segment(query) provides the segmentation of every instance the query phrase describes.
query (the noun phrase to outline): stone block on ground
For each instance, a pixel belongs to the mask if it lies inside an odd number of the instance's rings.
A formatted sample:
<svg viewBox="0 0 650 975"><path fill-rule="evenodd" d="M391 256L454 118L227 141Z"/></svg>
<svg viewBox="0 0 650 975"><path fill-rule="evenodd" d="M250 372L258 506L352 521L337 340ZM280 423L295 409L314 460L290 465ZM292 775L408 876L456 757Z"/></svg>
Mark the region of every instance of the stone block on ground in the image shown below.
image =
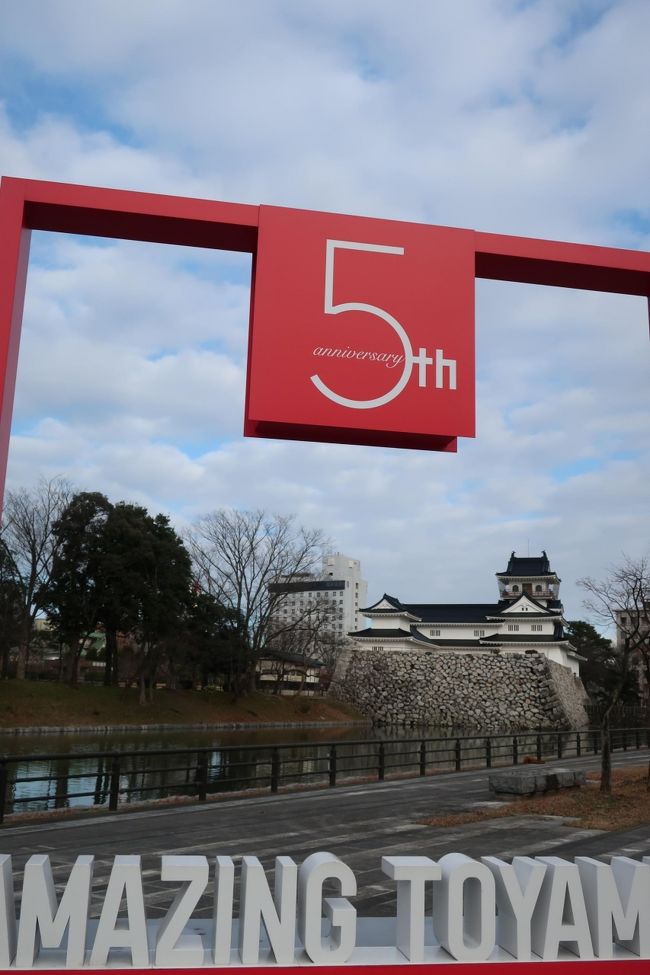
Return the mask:
<svg viewBox="0 0 650 975"><path fill-rule="evenodd" d="M568 788L578 787L585 784L586 774L584 770L562 769L549 769L544 771L524 769L512 770L490 773L488 780L490 792L497 794L522 795L528 795Z"/></svg>
<svg viewBox="0 0 650 975"><path fill-rule="evenodd" d="M517 795L526 795L533 794L538 791L537 780L537 774L528 772L517 773L507 772L500 772L489 774L489 786L490 792Z"/></svg>

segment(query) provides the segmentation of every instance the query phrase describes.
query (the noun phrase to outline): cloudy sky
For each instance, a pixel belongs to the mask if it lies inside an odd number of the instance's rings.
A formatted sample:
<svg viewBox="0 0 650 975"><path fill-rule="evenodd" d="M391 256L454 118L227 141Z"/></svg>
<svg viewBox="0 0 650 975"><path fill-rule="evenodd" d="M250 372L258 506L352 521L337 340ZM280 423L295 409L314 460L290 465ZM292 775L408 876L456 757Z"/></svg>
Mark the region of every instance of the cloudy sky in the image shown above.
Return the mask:
<svg viewBox="0 0 650 975"><path fill-rule="evenodd" d="M317 209L650 250L650 2L644 0L215 0L3 0L0 4L0 174L235 201ZM547 552L561 579L568 616L584 615L576 578L602 574L625 552L633 557L648 551L650 460L650 353L645 299L477 281L477 438L460 442L458 455L246 439L242 435L250 260L243 255L38 233L33 236L8 477L12 488L63 473L77 485L168 513L179 527L216 507L268 508L325 530L336 549L361 559L372 601L386 591L406 601L488 601L496 596L494 572L505 568L509 553Z"/></svg>

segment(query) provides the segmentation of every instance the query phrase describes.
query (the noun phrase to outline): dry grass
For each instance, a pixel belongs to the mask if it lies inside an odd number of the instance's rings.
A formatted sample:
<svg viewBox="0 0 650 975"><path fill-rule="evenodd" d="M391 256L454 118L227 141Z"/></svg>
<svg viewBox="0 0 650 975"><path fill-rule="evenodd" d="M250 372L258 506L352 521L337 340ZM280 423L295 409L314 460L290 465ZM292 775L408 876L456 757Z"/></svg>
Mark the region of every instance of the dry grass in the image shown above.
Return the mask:
<svg viewBox="0 0 650 975"><path fill-rule="evenodd" d="M629 828L650 823L650 792L647 787L648 768L644 766L612 771L612 791L609 796L599 792L600 773L589 773L586 787L514 799L500 807L435 817L419 821L425 825L450 827L508 816L532 815L561 817L572 821L571 825L589 829L614 830Z"/></svg>
<svg viewBox="0 0 650 975"><path fill-rule="evenodd" d="M328 698L299 696L285 697L256 693L234 701L228 693L204 693L196 691L174 691L163 689L156 691L153 704L138 705L138 692L132 689L80 685L74 688L58 683L8 680L0 682L0 727L48 727L182 724L202 724L351 722L362 717L351 707Z"/></svg>

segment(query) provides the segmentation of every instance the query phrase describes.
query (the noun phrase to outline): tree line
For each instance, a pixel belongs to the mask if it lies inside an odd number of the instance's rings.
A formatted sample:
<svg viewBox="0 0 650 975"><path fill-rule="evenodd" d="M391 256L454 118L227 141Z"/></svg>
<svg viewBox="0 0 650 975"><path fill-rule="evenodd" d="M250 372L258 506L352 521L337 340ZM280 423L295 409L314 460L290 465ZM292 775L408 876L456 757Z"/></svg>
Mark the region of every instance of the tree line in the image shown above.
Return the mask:
<svg viewBox="0 0 650 975"><path fill-rule="evenodd" d="M624 554L621 561L611 567L607 576L599 580L589 576L579 580L578 585L587 593L584 605L593 619L610 628L616 633L616 640L610 644L601 638L595 642L582 624L582 635L587 637L585 649L589 648L587 666L581 669L581 675L590 694L601 706L600 724L602 735L601 764L601 792L611 793L611 725L616 708L627 703L641 703L650 719L650 560L647 555L634 558ZM650 766L649 762L647 784L650 792ZM572 642L579 648L579 640L572 638Z"/></svg>
<svg viewBox="0 0 650 975"><path fill-rule="evenodd" d="M283 596L271 584L278 579L288 581L318 571L326 541L320 531L299 526L292 517L220 509L199 519L182 538L164 514L151 515L145 507L124 501L112 502L101 492L75 491L66 480L58 479L7 492L0 536L0 675L25 679L37 637L36 619L47 618L49 633L59 647L58 678L73 684L78 681L81 658L88 652L92 634L103 631L103 683L138 682L141 703L150 699L157 680L163 676L168 686L218 684L240 695L253 687L257 661L275 647L301 654L332 650L328 635L329 606L314 606L301 619L295 615L282 621L277 610Z"/></svg>

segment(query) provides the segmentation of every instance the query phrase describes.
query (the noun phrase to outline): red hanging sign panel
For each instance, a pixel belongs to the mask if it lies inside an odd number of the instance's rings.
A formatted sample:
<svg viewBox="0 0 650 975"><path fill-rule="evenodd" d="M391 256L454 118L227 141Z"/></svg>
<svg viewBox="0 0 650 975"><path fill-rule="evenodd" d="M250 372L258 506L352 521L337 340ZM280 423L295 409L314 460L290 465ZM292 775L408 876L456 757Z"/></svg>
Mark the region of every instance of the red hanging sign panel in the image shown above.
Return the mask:
<svg viewBox="0 0 650 975"><path fill-rule="evenodd" d="M258 255L254 272L245 429L247 435L446 450L455 450L456 436L474 437L474 237L473 232L416 224L261 206L259 222Z"/></svg>

